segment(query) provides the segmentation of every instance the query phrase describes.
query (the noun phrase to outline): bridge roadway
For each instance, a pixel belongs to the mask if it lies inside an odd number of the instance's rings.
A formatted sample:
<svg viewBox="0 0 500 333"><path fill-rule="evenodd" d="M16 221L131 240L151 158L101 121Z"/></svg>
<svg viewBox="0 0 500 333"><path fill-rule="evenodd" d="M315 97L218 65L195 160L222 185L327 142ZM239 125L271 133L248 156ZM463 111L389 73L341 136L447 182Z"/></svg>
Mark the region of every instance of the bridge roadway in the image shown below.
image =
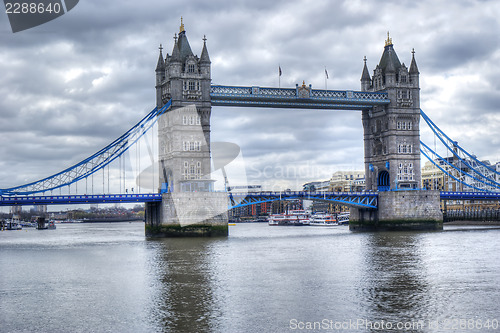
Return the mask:
<svg viewBox="0 0 500 333"><path fill-rule="evenodd" d="M92 195L61 195L39 196L2 196L0 199L0 206L31 205L52 205L75 204L115 203L128 203L161 202L162 198L160 193L152 193L148 194L114 194Z"/></svg>
<svg viewBox="0 0 500 333"><path fill-rule="evenodd" d="M338 203L350 206L377 209L378 192L314 192L292 191L285 191L283 192L228 193L232 208L242 207L267 202L291 199L318 200ZM162 198L160 193L149 193L145 194L113 194L91 195L60 195L38 196L0 196L0 206L12 206L49 205L111 203L131 203L160 202ZM500 200L500 193L496 192L458 192L442 191L440 194L441 200Z"/></svg>

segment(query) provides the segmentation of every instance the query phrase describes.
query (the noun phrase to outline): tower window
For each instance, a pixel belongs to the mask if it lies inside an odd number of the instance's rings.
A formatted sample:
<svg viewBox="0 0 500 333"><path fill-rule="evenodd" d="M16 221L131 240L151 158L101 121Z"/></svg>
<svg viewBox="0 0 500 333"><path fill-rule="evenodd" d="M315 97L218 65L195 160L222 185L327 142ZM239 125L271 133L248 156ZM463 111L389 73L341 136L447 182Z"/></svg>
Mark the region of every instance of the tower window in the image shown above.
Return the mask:
<svg viewBox="0 0 500 333"><path fill-rule="evenodd" d="M188 67L188 73L194 73L195 71L195 65L193 64L189 64Z"/></svg>
<svg viewBox="0 0 500 333"><path fill-rule="evenodd" d="M193 81L189 81L189 90L191 91L195 90L195 82Z"/></svg>

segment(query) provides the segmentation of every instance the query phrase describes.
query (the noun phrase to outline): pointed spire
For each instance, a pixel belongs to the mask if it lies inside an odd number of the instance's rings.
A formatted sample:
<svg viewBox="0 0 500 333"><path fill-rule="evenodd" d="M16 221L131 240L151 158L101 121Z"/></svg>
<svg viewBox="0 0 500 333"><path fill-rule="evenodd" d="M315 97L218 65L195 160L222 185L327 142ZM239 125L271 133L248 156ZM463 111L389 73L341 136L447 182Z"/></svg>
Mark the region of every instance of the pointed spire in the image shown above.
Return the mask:
<svg viewBox="0 0 500 333"><path fill-rule="evenodd" d="M156 69L156 71L161 71L165 69L165 64L162 53L162 50L163 48L161 43L159 49L160 51L158 61Z"/></svg>
<svg viewBox="0 0 500 333"><path fill-rule="evenodd" d="M389 60L385 69L386 74L387 73L394 73L396 72L396 68L392 54L393 54L393 49L394 48L390 47L388 49L388 58ZM400 67L399 65L398 67Z"/></svg>
<svg viewBox="0 0 500 333"><path fill-rule="evenodd" d="M388 38L386 41L383 54L379 63L379 67L381 68L384 73L387 72L396 72L401 66L401 64L392 44L392 38L390 38L388 33Z"/></svg>
<svg viewBox="0 0 500 333"><path fill-rule="evenodd" d="M183 32L185 32L185 30L183 22L183 18L181 15L181 24L179 30L179 34Z"/></svg>
<svg viewBox="0 0 500 333"><path fill-rule="evenodd" d="M362 74L361 81L369 81L371 80L369 72L367 66L366 62L367 60L366 55L363 60L364 60L364 66Z"/></svg>
<svg viewBox="0 0 500 333"><path fill-rule="evenodd" d="M416 63L414 55L415 53L414 49L412 49L412 59L409 71L410 74L419 74L418 68Z"/></svg>
<svg viewBox="0 0 500 333"><path fill-rule="evenodd" d="M203 39L204 43L202 51L200 58L200 63L209 63L211 62L209 56L208 51L206 45L206 39L207 41L205 34Z"/></svg>
<svg viewBox="0 0 500 333"><path fill-rule="evenodd" d="M177 43L180 54L180 59L183 63L184 62L188 56L193 56L193 52L192 51L186 35L186 31L183 31L179 34Z"/></svg>
<svg viewBox="0 0 500 333"><path fill-rule="evenodd" d="M175 34L174 38L175 42L174 43L174 47L172 53L172 57L171 55L170 61L175 61L179 62L181 61L179 48L178 46L177 39L177 35Z"/></svg>

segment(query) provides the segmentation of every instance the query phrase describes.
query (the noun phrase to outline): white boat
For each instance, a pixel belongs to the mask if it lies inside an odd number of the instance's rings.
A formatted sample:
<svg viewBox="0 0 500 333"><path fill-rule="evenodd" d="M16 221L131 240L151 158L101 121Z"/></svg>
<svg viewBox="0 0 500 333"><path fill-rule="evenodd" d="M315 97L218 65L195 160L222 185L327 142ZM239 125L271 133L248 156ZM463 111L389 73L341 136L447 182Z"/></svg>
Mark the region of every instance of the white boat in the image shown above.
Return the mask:
<svg viewBox="0 0 500 333"><path fill-rule="evenodd" d="M4 224L3 228L6 230L22 230L22 227L19 215L15 214L13 214L12 219L10 219L4 222Z"/></svg>
<svg viewBox="0 0 500 333"><path fill-rule="evenodd" d="M309 225L309 214L302 210L292 210L288 212L281 214L273 214L269 216L268 221L268 225L279 225L300 226Z"/></svg>
<svg viewBox="0 0 500 333"><path fill-rule="evenodd" d="M22 230L22 226L19 221L20 220L11 219L13 220L7 220L4 224L4 230Z"/></svg>
<svg viewBox="0 0 500 333"><path fill-rule="evenodd" d="M329 214L323 213L316 213L311 216L309 225L314 226L334 226L338 225L338 223L335 217Z"/></svg>

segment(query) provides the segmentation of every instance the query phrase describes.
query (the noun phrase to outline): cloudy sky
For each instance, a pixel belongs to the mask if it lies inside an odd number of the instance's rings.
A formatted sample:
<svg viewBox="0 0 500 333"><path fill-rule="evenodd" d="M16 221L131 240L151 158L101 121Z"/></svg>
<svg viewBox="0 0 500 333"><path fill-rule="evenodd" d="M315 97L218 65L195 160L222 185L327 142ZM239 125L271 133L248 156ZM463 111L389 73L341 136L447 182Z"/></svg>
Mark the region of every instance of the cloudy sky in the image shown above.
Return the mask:
<svg viewBox="0 0 500 333"><path fill-rule="evenodd" d="M205 34L212 63L212 84L278 86L278 65L282 67L281 87L292 87L303 81L319 89L325 89L325 66L329 72L328 89L359 90L364 55L371 73L380 59L388 30L400 60L409 66L413 47L420 72L422 109L450 136L471 152L493 162L500 161L500 22L500 5L499 1L435 0L359 1L311 0L255 1L189 0L181 1L81 0L77 7L62 17L41 26L12 34L6 13L0 13L0 188L17 185L53 174L87 157L120 136L155 106L155 69L160 42L171 54L174 33L178 32L181 15L194 53L200 55ZM328 179L334 171L363 169L363 144L360 112L212 107L212 141L230 141L241 147L250 184L263 184L268 188L300 188L305 181ZM423 125L422 140L432 144L434 139Z"/></svg>

